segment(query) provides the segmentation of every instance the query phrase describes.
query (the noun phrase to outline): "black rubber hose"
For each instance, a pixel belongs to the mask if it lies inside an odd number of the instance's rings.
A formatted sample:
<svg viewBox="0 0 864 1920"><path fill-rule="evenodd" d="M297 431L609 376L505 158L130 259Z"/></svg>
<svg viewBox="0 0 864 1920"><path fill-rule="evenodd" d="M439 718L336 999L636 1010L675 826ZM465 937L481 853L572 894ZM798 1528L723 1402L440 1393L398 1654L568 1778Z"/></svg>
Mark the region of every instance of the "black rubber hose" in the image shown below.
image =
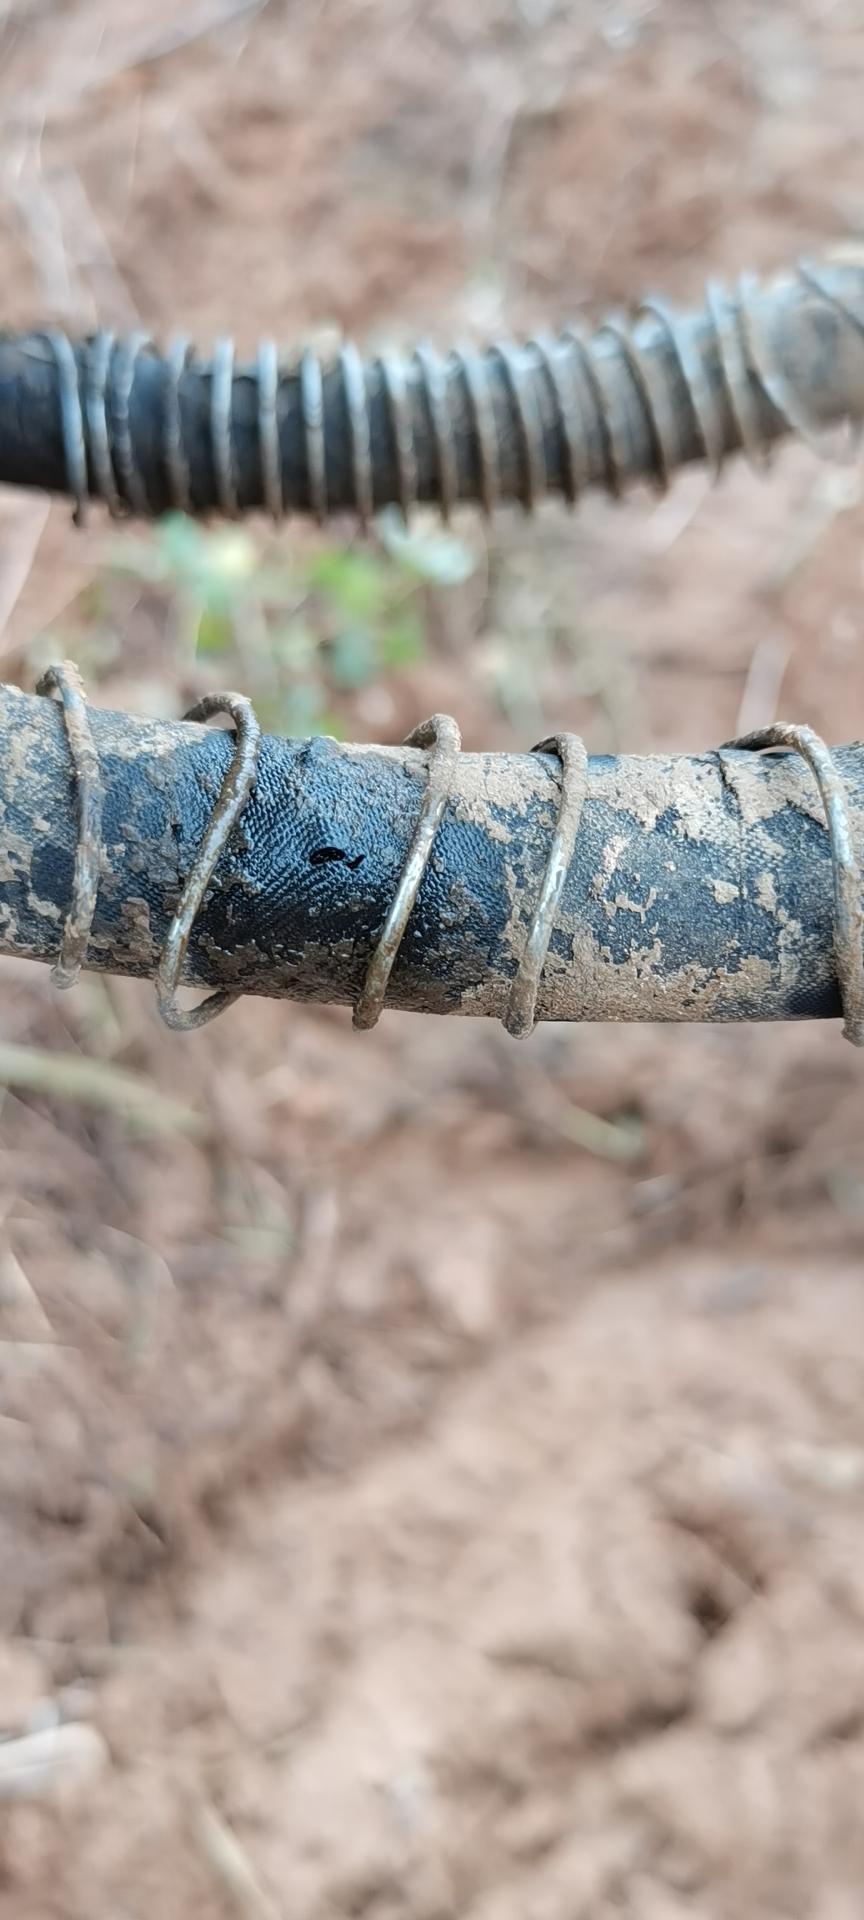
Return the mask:
<svg viewBox="0 0 864 1920"><path fill-rule="evenodd" d="M0 482L107 499L116 509L159 514L172 506L200 513L261 508L305 513L372 512L388 503L432 502L447 510L458 501L534 503L547 493L574 499L587 487L617 491L634 478L664 482L680 464L707 459L716 466L739 449L759 459L784 432L816 432L845 419L864 420L864 266L802 264L796 273L762 288L745 277L733 297L714 286L702 311L678 316L660 300L648 301L632 326L610 317L589 341L573 331L520 346L507 343L439 358L426 349L404 358L386 355L364 366L350 346L326 369L310 353L286 367L266 342L253 365L235 370L231 342L221 342L211 363L196 362L182 342L165 358L139 336L119 344L106 334L73 346L57 333L0 339Z"/></svg>
<svg viewBox="0 0 864 1920"><path fill-rule="evenodd" d="M594 758L588 762L587 796L554 922L536 1010L546 1020L742 1021L836 1017L841 1011L833 944L833 861L813 773L798 758L725 751L698 756ZM255 787L234 829L193 929L184 976L190 983L274 997L355 1004L406 860L428 781L428 755L416 748L384 749L264 738ZM387 1006L503 1018L537 902L561 803L561 765L545 753L462 755L387 988ZM231 735L205 727L88 710L104 791L101 870L86 964L100 971L151 977L232 756ZM72 897L76 839L76 788L63 713L52 701L0 688L0 950L54 962ZM853 745L835 754L855 823L864 819L864 748Z"/></svg>

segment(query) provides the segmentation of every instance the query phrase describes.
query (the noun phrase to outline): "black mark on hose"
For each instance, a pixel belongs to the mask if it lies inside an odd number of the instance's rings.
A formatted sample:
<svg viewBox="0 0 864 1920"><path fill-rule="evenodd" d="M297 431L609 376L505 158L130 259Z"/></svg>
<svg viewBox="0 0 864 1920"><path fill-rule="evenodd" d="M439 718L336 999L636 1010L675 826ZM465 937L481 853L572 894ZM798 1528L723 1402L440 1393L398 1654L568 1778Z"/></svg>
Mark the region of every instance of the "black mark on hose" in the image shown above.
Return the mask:
<svg viewBox="0 0 864 1920"><path fill-rule="evenodd" d="M365 857L362 853L353 857L349 856L343 849L331 846L325 846L312 850L309 855L309 865L317 867L336 862L343 862L350 870L355 871L362 863Z"/></svg>

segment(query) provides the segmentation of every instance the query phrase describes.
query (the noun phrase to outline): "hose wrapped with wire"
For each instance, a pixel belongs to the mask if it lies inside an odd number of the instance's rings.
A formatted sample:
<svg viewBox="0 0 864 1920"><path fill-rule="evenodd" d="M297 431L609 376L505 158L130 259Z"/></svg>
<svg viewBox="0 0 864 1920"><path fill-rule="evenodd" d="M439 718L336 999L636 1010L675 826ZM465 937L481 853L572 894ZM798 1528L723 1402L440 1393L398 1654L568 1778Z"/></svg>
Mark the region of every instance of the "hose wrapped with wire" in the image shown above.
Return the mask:
<svg viewBox="0 0 864 1920"><path fill-rule="evenodd" d="M197 1025L244 993L352 1005L357 1027L372 1026L384 1007L500 1018L514 1036L530 1032L536 1020L760 1021L844 1016L848 1038L864 1043L860 845L864 803L864 747L829 749L805 728L778 727L702 756L587 757L580 740L560 734L528 754L462 754L455 722L436 715L397 749L262 736L247 701L231 693L209 696L184 723L85 709L70 670L56 667L43 685L61 701L0 687L0 951L59 965L58 985L69 985L80 967L156 980L160 1007L173 1028ZM177 998L182 983L213 990L204 1006L184 1012ZM234 734L202 724L221 711L233 720Z"/></svg>
<svg viewBox="0 0 864 1920"><path fill-rule="evenodd" d="M350 343L326 366L311 349L289 358L264 340L253 363L240 366L228 337L202 362L184 337L162 355L142 331L120 341L105 331L75 344L58 331L0 338L0 481L73 495L79 516L98 498L115 514L152 515L171 509L232 517L256 509L317 517L349 511L365 523L381 507L432 503L446 516L461 502L476 501L488 512L508 501L530 510L549 494L574 503L585 490L601 487L615 495L639 478L663 487L679 466L705 460L716 470L737 451L760 464L780 437L792 433L815 439L843 420L864 420L864 265L801 262L794 272L763 286L747 274L732 294L715 282L698 311L680 314L659 297L646 299L634 320L610 314L592 335L577 329L442 354L425 344L409 355L386 353L365 364Z"/></svg>

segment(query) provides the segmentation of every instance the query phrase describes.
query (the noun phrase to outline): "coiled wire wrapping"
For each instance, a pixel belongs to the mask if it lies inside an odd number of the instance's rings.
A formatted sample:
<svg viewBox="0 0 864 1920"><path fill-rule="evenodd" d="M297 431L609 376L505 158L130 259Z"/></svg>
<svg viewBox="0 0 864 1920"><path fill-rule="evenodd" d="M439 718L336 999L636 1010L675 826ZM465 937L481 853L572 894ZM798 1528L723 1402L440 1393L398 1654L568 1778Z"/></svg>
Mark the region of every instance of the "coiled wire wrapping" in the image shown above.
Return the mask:
<svg viewBox="0 0 864 1920"><path fill-rule="evenodd" d="M762 752L785 748L796 752L805 760L816 780L822 800L831 847L834 900L834 941L836 965L844 1017L843 1036L858 1048L864 1047L864 911L862 907L862 874L856 851L846 790L831 753L823 740L808 726L777 723L724 744L720 751L739 750Z"/></svg>
<svg viewBox="0 0 864 1920"><path fill-rule="evenodd" d="M163 1022L177 1032L201 1027L232 1004L240 995L226 990L215 991L196 1007L183 1010L176 996L194 922L216 868L254 786L262 733L250 701L241 695L227 692L206 695L183 717L200 723L219 713L228 713L234 722L236 740L231 762L169 927L155 975L156 999ZM59 695L77 788L78 828L70 908L64 925L59 956L51 974L55 985L65 989L75 985L85 960L96 906L102 851L103 785L87 712L86 697L77 667L70 660L48 668L36 685L37 695Z"/></svg>
<svg viewBox="0 0 864 1920"><path fill-rule="evenodd" d="M52 981L61 990L75 986L86 955L96 904L101 861L103 792L99 763L88 719L86 697L77 667L69 661L48 668L36 685L37 695L59 695L77 790L78 828L71 903L64 925L59 956L52 970Z"/></svg>
<svg viewBox="0 0 864 1920"><path fill-rule="evenodd" d="M249 699L232 691L204 695L184 716L185 720L203 723L218 713L228 713L235 725L235 749L197 853L185 881L181 898L168 930L155 975L157 1005L164 1023L176 1031L188 1031L202 1026L233 1004L240 994L227 990L216 990L195 1008L182 1009L176 996L194 922L221 857L255 784L261 737L260 727Z"/></svg>
<svg viewBox="0 0 864 1920"><path fill-rule="evenodd" d="M195 921L220 860L255 785L262 733L250 702L243 695L227 692L207 694L184 717L202 723L218 713L228 713L235 724L235 747L217 799L185 881L159 957L155 978L157 1003L164 1022L176 1032L199 1028L241 997L230 989L215 990L196 1008L182 1010L176 996ZM864 915L861 872L844 783L829 748L810 727L780 723L724 744L719 752L789 749L803 756L815 777L824 806L831 853L834 900L833 929L836 968L844 1017L844 1037L864 1048ZM454 718L437 713L410 733L405 743L429 750L427 784L403 870L370 959L354 1011L354 1028L366 1031L376 1024L384 1005L388 983L450 799L462 740ZM102 781L78 670L68 662L49 668L37 685L37 694L59 693L78 792L78 826L71 901L52 978L60 988L74 985L86 956L96 906L102 851ZM541 742L531 751L556 754L561 764L561 797L542 880L504 1014L505 1029L516 1039L534 1030L538 993L566 877L573 856L588 790L588 762L581 738L562 733Z"/></svg>
<svg viewBox="0 0 864 1920"><path fill-rule="evenodd" d="M155 975L157 1005L163 1021L174 1031L190 1031L207 1023L241 997L230 990L216 990L195 1008L183 1009L176 998L194 923L218 864L255 784L262 733L249 699L230 691L205 694L184 717L200 723L224 712L234 721L235 749L162 947ZM78 831L71 902L52 979L60 988L74 985L85 959L96 905L102 846L102 782L87 715L86 699L77 668L70 661L50 667L38 682L36 693L60 696L78 791ZM461 743L459 727L450 715L436 714L409 733L405 743L429 750L427 784L416 826L396 891L374 948L354 1011L354 1028L366 1031L378 1023L392 969L417 898L450 796ZM562 766L562 796L545 872L525 947L514 979L504 1023L513 1038L531 1033L535 1024L537 994L561 893L573 850L587 787L587 755L581 739L566 733L541 742L535 751L557 753Z"/></svg>
<svg viewBox="0 0 864 1920"><path fill-rule="evenodd" d="M462 740L454 718L436 713L408 735L404 744L431 748L426 791L417 825L396 892L374 950L354 1012L354 1028L365 1031L375 1025L383 1008L388 980L432 853L435 837L449 800ZM566 876L573 853L587 789L587 752L580 737L567 733L543 740L531 751L556 754L561 764L561 799L544 874L523 952L511 988L503 1024L513 1039L527 1036L534 1030L539 985Z"/></svg>
<svg viewBox="0 0 864 1920"><path fill-rule="evenodd" d="M701 330L657 296L646 298L634 322L610 315L591 339L574 327L555 338L541 332L524 346L501 340L485 351L462 346L444 359L424 344L408 358L387 353L365 367L355 346L346 343L329 372L310 347L293 367L283 366L273 342L263 341L253 369L236 369L233 341L221 338L208 365L197 363L187 341L176 341L162 367L161 418L155 423L164 494L171 507L188 513L195 506L182 397L183 383L192 372L209 382L209 441L213 501L228 518L242 510L237 456L237 379L253 380L256 399L257 476L244 490L279 520L289 499L283 442L289 380L298 386L304 474L292 497L323 521L336 504L328 462L329 434L338 413L348 456L350 502L363 524L392 496L407 519L420 496L436 498L446 519L460 498L477 498L488 514L505 498L519 498L527 512L554 486L572 504L597 477L617 497L635 469L628 420L639 418L650 449L649 467L659 487L666 487L688 436L716 472L736 441L750 460L763 465L779 426L818 443L820 429L796 380L766 337L755 278L744 275L733 299L717 282L708 286ZM67 484L80 516L91 497L104 499L112 513L152 511L130 424L130 406L141 357L154 353L148 335L139 331L123 343L102 332L77 355L65 334L47 333L56 365ZM864 321L819 266L801 260L796 283L864 339ZM381 445L372 438L372 399L382 394L389 439L384 477ZM720 375L708 375L709 357Z"/></svg>

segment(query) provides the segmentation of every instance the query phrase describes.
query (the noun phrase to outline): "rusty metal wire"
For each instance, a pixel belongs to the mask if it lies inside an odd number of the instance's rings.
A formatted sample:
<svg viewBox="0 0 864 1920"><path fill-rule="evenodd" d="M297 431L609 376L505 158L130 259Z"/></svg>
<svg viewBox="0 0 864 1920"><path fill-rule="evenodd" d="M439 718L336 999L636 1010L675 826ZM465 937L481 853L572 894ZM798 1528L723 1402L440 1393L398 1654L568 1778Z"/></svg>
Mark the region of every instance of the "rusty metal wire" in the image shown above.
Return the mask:
<svg viewBox="0 0 864 1920"><path fill-rule="evenodd" d="M226 518L238 518L239 512L233 448L232 410L235 350L231 337L223 337L217 343L213 355L211 375L211 445L219 506Z"/></svg>
<svg viewBox="0 0 864 1920"><path fill-rule="evenodd" d="M528 381L524 351L505 341L498 341L494 351L504 370L515 413L523 472L521 499L525 512L533 512L538 500L547 491L547 479L541 422L532 383Z"/></svg>
<svg viewBox="0 0 864 1920"><path fill-rule="evenodd" d="M478 477L479 499L485 514L490 516L498 503L500 490L500 447L492 397L489 382L489 370L484 355L467 348L459 348L454 356L460 371L468 398L474 431L474 443Z"/></svg>
<svg viewBox="0 0 864 1920"><path fill-rule="evenodd" d="M610 336L616 341L629 372L643 408L654 451L654 469L658 488L662 493L668 488L671 471L675 463L674 440L675 417L666 385L655 379L650 359L637 343L630 326L625 318L612 315L604 320L601 332ZM625 463L616 456L616 466L620 472ZM610 437L613 430L610 419Z"/></svg>
<svg viewBox="0 0 864 1920"><path fill-rule="evenodd" d="M107 387L115 339L110 331L100 331L91 343L86 370L84 408L89 437L90 453L99 493L106 502L113 518L122 518L124 509L116 484L107 414Z"/></svg>
<svg viewBox="0 0 864 1920"><path fill-rule="evenodd" d="M706 459L718 476L722 468L724 447L723 433L715 396L708 380L702 358L695 348L688 332L681 324L680 317L665 299L655 295L643 300L640 311L654 316L663 327L672 345L682 380L688 394Z"/></svg>
<svg viewBox="0 0 864 1920"><path fill-rule="evenodd" d="M548 334L542 333L535 336L530 343L536 353L548 387L565 454L564 495L570 505L574 504L588 483L588 470L586 456L586 428L571 356L563 351L563 342Z"/></svg>
<svg viewBox="0 0 864 1920"><path fill-rule="evenodd" d="M163 459L169 486L169 496L172 506L178 511L188 513L192 511L191 486L189 467L184 447L180 402L180 383L193 355L192 343L183 335L176 337L171 344L168 355L163 430Z"/></svg>
<svg viewBox="0 0 864 1920"><path fill-rule="evenodd" d="M58 330L49 330L45 336L52 350L58 374L61 419L68 488L76 503L74 517L77 525L83 524L89 497L87 446L77 364L73 348L65 334Z"/></svg>
<svg viewBox="0 0 864 1920"><path fill-rule="evenodd" d="M834 896L834 940L836 965L844 1016L844 1036L858 1047L864 1047L864 913L862 909L862 874L854 847L854 838L845 787L831 753L824 741L809 726L778 723L726 743L722 749L756 751L787 748L803 757L817 781L825 812L831 847Z"/></svg>
<svg viewBox="0 0 864 1920"><path fill-rule="evenodd" d="M87 949L96 905L101 861L103 790L98 758L92 738L84 690L75 664L69 661L49 667L37 683L36 693L47 696L59 695L77 788L78 830L72 882L72 900L64 926L59 955L51 972L55 986L65 989L75 986Z"/></svg>
<svg viewBox="0 0 864 1920"><path fill-rule="evenodd" d="M258 418L259 447L265 504L275 523L280 523L284 513L282 469L278 419L279 363L278 349L272 340L260 342L257 359Z"/></svg>
<svg viewBox="0 0 864 1920"><path fill-rule="evenodd" d="M821 457L822 451L818 425L811 419L793 384L771 354L762 336L755 299L759 284L753 274L744 274L740 282L738 306L748 368L770 400L772 405L789 430L794 432Z"/></svg>
<svg viewBox="0 0 864 1920"><path fill-rule="evenodd" d="M162 1019L174 1031L187 1031L200 1027L230 1006L240 995L227 990L215 991L196 1007L185 1011L178 1003L177 991L193 926L218 863L255 783L261 731L250 701L235 692L205 694L185 716L187 720L202 722L217 714L228 713L235 722L236 748L199 848L185 882L181 900L171 922L159 960L155 980L157 1002Z"/></svg>
<svg viewBox="0 0 864 1920"><path fill-rule="evenodd" d="M750 380L748 362L739 310L730 300L726 289L718 282L710 282L706 290L706 300L715 335L728 401L744 453L753 467L764 467L768 456L763 440L754 390ZM742 282L739 293L746 292L746 282Z"/></svg>
<svg viewBox="0 0 864 1920"><path fill-rule="evenodd" d="M302 356L300 367L301 399L305 436L309 505L320 525L326 519L328 504L325 447L323 373L317 357L310 348Z"/></svg>
<svg viewBox="0 0 864 1920"><path fill-rule="evenodd" d="M562 732L539 743L532 752L557 754L562 768L561 801L545 872L527 941L512 986L504 1026L512 1038L529 1036L536 1024L537 995L558 907L576 842L588 785L588 765L586 748L580 736Z"/></svg>
<svg viewBox="0 0 864 1920"><path fill-rule="evenodd" d="M417 463L414 442L414 434L405 368L401 359L392 353L380 356L378 363L388 402L393 439L398 486L399 502L406 525L417 499Z"/></svg>
<svg viewBox="0 0 864 1920"><path fill-rule="evenodd" d="M617 447L610 398L605 388L590 340L579 327L570 326L563 336L564 342L573 348L574 366L581 374L594 409L602 443L606 488L613 498L620 498L627 469L626 450Z"/></svg>
<svg viewBox="0 0 864 1920"><path fill-rule="evenodd" d="M419 818L399 883L367 970L363 987L354 1009L353 1023L356 1030L369 1030L375 1025L381 1013L391 972L411 913L414 907L450 793L461 744L460 730L452 716L436 714L422 723L407 736L405 744L431 750L428 765L427 785Z"/></svg>
<svg viewBox="0 0 864 1920"><path fill-rule="evenodd" d="M449 521L452 511L458 500L458 473L450 414L445 363L430 345L422 343L415 349L413 358L420 371L423 392L436 461L440 508L445 523Z"/></svg>
<svg viewBox="0 0 864 1920"><path fill-rule="evenodd" d="M355 504L361 526L366 526L373 515L373 479L366 379L363 363L356 346L349 342L338 355L350 437Z"/></svg>
<svg viewBox="0 0 864 1920"><path fill-rule="evenodd" d="M150 506L145 486L138 467L130 426L129 411L137 361L144 348L153 344L149 335L145 330L138 330L118 346L112 361L109 406L113 427L113 460L127 501L136 514L145 517L150 513Z"/></svg>
<svg viewBox="0 0 864 1920"><path fill-rule="evenodd" d="M437 713L411 733L404 744L432 748L424 802L400 880L368 968L363 988L354 1008L354 1028L366 1031L375 1025L383 1008L389 978L430 858L435 838L449 799L462 739L454 718ZM541 888L522 958L511 989L504 1025L514 1039L531 1033L536 1023L537 995L557 910L572 856L587 791L588 769L586 748L580 737L564 732L541 742L533 751L558 755L562 769L561 802Z"/></svg>

